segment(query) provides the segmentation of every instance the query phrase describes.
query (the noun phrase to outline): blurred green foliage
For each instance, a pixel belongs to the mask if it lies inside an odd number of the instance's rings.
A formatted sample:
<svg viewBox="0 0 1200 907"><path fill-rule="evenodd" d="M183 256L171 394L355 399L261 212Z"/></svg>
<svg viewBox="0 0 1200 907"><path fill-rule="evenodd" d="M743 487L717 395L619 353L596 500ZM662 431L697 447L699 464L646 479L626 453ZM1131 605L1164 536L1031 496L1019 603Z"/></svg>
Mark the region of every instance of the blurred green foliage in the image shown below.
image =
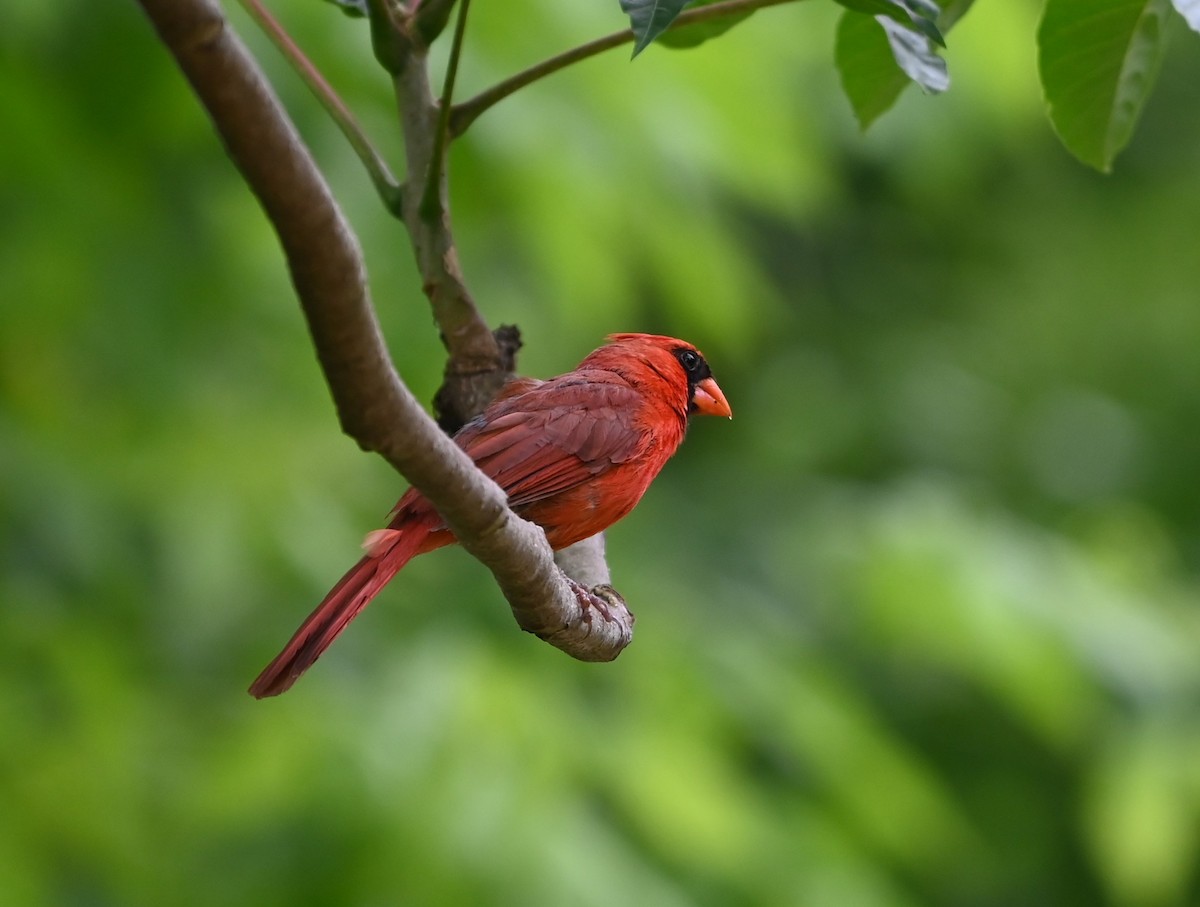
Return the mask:
<svg viewBox="0 0 1200 907"><path fill-rule="evenodd" d="M485 571L456 549L415 562L291 694L259 704L242 692L387 512L404 482L340 435L271 234L135 5L15 5L0 40L0 173L0 904L991 905L1196 903L1200 820L1200 367L1197 43L1180 41L1115 176L1102 178L1072 161L1048 132L1035 86L1032 3L982 4L953 33L954 90L938 99L910 95L866 137L858 135L830 62L833 4L771 9L695 51L605 55L525 90L482 118L452 154L454 202L465 270L490 320L522 325L528 374L567 370L611 330L666 330L703 347L737 413L731 425L704 419L637 512L608 536L617 583L640 615L636 643L613 665L581 665L518 631ZM438 383L441 355L404 241L336 133L263 41L236 14L361 232L382 317L403 375L425 400ZM467 92L618 24L605 6L515 1L474 8L461 80ZM319 5L283 11L289 26L393 155L392 104L360 24Z"/></svg>

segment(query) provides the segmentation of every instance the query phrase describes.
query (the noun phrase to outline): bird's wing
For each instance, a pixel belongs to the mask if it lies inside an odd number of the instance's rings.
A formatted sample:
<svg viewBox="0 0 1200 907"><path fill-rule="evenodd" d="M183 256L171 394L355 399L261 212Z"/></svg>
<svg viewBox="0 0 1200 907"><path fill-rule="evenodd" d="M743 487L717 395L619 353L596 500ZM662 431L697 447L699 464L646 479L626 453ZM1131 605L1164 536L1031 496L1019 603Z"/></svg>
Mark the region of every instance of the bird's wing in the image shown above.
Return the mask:
<svg viewBox="0 0 1200 907"><path fill-rule="evenodd" d="M507 492L511 507L521 507L580 485L609 468L633 459L646 438L633 421L642 401L640 393L624 383L616 383L611 371L595 376L577 372L522 389L519 393L501 397L484 416L466 425L455 439L480 467Z"/></svg>

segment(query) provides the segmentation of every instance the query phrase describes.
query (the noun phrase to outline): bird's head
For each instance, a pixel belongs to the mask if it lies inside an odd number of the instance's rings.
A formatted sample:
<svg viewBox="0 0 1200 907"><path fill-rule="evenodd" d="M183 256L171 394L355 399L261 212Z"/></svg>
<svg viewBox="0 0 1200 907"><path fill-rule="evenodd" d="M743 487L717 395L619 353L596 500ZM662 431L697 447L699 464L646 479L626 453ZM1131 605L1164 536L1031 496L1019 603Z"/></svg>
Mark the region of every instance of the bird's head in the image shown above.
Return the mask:
<svg viewBox="0 0 1200 907"><path fill-rule="evenodd" d="M674 386L686 387L688 412L732 418L732 410L723 393L717 384L705 359L698 349L688 342L667 336L636 333L619 333L608 336L609 344L592 354L603 356L614 354L640 361Z"/></svg>

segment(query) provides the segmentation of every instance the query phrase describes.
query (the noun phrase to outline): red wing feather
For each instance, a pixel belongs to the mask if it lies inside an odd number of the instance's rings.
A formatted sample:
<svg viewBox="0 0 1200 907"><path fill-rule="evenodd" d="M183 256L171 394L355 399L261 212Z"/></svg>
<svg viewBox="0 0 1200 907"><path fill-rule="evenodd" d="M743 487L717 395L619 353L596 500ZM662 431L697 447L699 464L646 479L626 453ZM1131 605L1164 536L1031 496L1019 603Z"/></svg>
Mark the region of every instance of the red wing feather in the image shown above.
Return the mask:
<svg viewBox="0 0 1200 907"><path fill-rule="evenodd" d="M510 506L520 507L579 486L610 467L633 459L644 436L633 423L641 395L624 383L614 383L612 373L602 373L603 380L587 380L592 376L575 374L563 381L553 379L498 403L489 414L488 420L469 423L456 439L482 470L508 492Z"/></svg>

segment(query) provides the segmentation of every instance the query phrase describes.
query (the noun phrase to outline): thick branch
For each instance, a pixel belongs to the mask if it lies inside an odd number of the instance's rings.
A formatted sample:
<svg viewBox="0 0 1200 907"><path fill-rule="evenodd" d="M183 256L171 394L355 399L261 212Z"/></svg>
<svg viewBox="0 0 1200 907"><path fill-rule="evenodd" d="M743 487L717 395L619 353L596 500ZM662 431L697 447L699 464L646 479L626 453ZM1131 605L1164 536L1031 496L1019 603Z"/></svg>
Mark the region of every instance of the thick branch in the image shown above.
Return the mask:
<svg viewBox="0 0 1200 907"><path fill-rule="evenodd" d="M430 498L465 548L490 568L522 626L585 661L613 659L629 640L631 619L625 620L606 594L595 596L564 576L555 565L542 531L509 512L503 491L476 469L467 456L436 426L400 380L388 357L369 297L359 246L307 151L251 57L229 27L214 0L138 0L208 112L229 153L277 232L343 427L365 449L377 451Z"/></svg>
<svg viewBox="0 0 1200 907"><path fill-rule="evenodd" d="M318 170L260 72L212 0L139 0L210 115L227 150L264 209L281 242L293 282L309 324L320 362L330 385L343 429L365 448L383 451L400 382L392 368L370 304L360 249Z"/></svg>

